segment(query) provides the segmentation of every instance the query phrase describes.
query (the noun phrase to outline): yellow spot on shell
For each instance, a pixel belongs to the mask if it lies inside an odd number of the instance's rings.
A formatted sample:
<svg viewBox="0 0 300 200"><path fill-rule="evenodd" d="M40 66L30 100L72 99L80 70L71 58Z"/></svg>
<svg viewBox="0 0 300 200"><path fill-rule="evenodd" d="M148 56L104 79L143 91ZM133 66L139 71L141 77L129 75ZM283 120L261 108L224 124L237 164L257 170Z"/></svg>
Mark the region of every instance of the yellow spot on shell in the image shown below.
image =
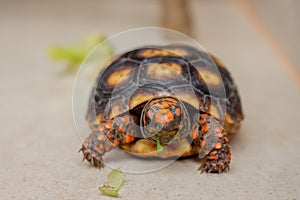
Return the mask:
<svg viewBox="0 0 300 200"><path fill-rule="evenodd" d="M133 108L141 103L145 102L155 97L157 95L150 93L148 94L138 94L132 97L131 96L130 103L130 109Z"/></svg>
<svg viewBox="0 0 300 200"><path fill-rule="evenodd" d="M226 112L226 123L231 124L235 123L234 122L230 114Z"/></svg>
<svg viewBox="0 0 300 200"><path fill-rule="evenodd" d="M147 49L143 50L140 52L140 56L149 58L147 57L164 56L170 56L183 57L188 55L188 52L183 49L177 48L173 48L175 49Z"/></svg>
<svg viewBox="0 0 300 200"><path fill-rule="evenodd" d="M116 116L122 113L122 109L121 109L120 105L116 105L116 104L112 106L111 113L112 116Z"/></svg>
<svg viewBox="0 0 300 200"><path fill-rule="evenodd" d="M213 105L211 105L210 108L209 113L213 116L218 119L220 119L220 114L218 109Z"/></svg>
<svg viewBox="0 0 300 200"><path fill-rule="evenodd" d="M181 100L179 101L185 102L191 105L195 108L198 109L200 107L201 103L201 99L197 97L193 88L189 87L184 87L180 88L173 88L174 96L171 95L172 97Z"/></svg>
<svg viewBox="0 0 300 200"><path fill-rule="evenodd" d="M172 53L177 55L178 56L182 56L183 57L188 55L188 52L186 50L179 48L173 48L175 49L171 49L168 51L172 52Z"/></svg>
<svg viewBox="0 0 300 200"><path fill-rule="evenodd" d="M205 83L209 86L217 86L221 84L221 80L220 76L216 73L212 71L205 69L198 69L198 72L200 76L204 79Z"/></svg>
<svg viewBox="0 0 300 200"><path fill-rule="evenodd" d="M182 72L182 68L179 64L173 63L156 63L152 64L147 67L147 74L153 78L155 79L172 78L179 76Z"/></svg>
<svg viewBox="0 0 300 200"><path fill-rule="evenodd" d="M103 115L102 113L99 113L96 118L96 121L97 125L102 121Z"/></svg>
<svg viewBox="0 0 300 200"><path fill-rule="evenodd" d="M123 83L129 79L130 77L130 69L128 68L124 68L126 69L122 69L118 71L116 71L110 74L107 78L107 84L111 87L115 87L113 86L119 85Z"/></svg>
<svg viewBox="0 0 300 200"><path fill-rule="evenodd" d="M199 103L200 99L198 99L195 95L189 94L180 94L182 95L178 96L179 99L184 102L187 102L191 105L196 108L199 108L200 102Z"/></svg>
<svg viewBox="0 0 300 200"><path fill-rule="evenodd" d="M209 54L209 55L213 61L214 61L217 66L225 68L225 66L223 62L218 58L215 56L211 54Z"/></svg>

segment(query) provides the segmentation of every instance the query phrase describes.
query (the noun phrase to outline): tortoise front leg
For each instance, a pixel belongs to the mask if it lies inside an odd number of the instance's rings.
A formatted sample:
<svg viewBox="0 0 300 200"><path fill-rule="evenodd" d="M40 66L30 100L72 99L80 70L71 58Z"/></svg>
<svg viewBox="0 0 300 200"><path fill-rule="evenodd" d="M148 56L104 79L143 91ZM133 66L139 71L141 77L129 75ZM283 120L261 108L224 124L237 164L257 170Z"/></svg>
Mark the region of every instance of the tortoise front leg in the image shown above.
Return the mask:
<svg viewBox="0 0 300 200"><path fill-rule="evenodd" d="M102 156L107 152L108 152L114 147L124 144L133 142L134 138L132 134L135 134L131 127L126 124L134 124L132 116L128 115L124 115L113 120L108 120L102 123L95 127L89 135L84 141L80 150L83 154L83 160L88 160L93 166L101 168L104 167Z"/></svg>
<svg viewBox="0 0 300 200"><path fill-rule="evenodd" d="M200 128L199 132L198 143L201 147L199 155L201 158L201 154L205 156L205 160L203 164L198 169L201 173L205 172L220 173L226 170L229 170L229 166L231 161L231 156L230 147L227 136L226 136L224 128L220 124L218 120L207 114L202 114L200 121Z"/></svg>

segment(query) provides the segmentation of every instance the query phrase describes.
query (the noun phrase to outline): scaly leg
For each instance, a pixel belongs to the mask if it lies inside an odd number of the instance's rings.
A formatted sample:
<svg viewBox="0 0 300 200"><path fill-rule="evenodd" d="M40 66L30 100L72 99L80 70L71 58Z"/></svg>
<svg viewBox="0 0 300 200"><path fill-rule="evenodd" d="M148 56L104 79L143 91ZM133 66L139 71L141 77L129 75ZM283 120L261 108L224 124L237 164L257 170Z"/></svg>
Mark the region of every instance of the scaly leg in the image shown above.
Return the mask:
<svg viewBox="0 0 300 200"><path fill-rule="evenodd" d="M205 157L205 161L198 169L201 173L205 172L220 173L226 170L229 170L229 166L231 161L231 157L230 146L224 129L217 119L207 114L201 114L200 124L199 137L195 140L201 147L199 155L202 153Z"/></svg>
<svg viewBox="0 0 300 200"><path fill-rule="evenodd" d="M135 124L133 121L133 117L129 115L125 115L112 120L108 120L102 123L98 126L94 128L90 134L85 140L82 145L81 151L82 151L84 157L83 160L88 160L93 166L101 168L104 167L102 156L113 148L118 146L122 144L127 144L133 142L134 140L135 128L131 126L127 126L127 124Z"/></svg>

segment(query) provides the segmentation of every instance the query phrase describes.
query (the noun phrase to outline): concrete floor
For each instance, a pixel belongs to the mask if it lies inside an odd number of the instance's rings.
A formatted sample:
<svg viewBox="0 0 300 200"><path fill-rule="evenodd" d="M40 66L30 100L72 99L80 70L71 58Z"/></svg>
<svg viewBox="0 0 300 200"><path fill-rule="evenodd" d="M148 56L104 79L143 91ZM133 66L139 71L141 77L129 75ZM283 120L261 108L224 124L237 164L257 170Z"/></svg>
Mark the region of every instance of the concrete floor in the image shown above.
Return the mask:
<svg viewBox="0 0 300 200"><path fill-rule="evenodd" d="M74 76L59 76L63 64L52 63L47 57L45 51L48 45L55 43L67 44L75 41L87 34L100 30L108 36L130 28L148 26L159 26L159 16L158 1L144 1L138 0L130 1L133 6L128 6L128 1L90 1L86 3L79 1L54 1L44 2L31 0L24 2L1 1L0 12L1 35L0 88L1 95L0 104L1 113L0 156L0 199L110 199L99 192L97 187L105 182L109 169L100 170L92 168L85 162L81 162L82 155L77 152L81 144L75 129L72 116L71 98ZM199 174L196 170L200 164L191 159L177 161L171 165L158 171L142 174L126 174L126 179L120 193L121 199L300 199L300 193L300 155L297 151L300 143L299 113L300 91L295 79L291 78L288 68L272 49L249 20L238 1L193 1L191 8L195 37L202 45L219 56L228 66L239 87L246 119L239 134L232 139L233 160L230 172L218 175L212 174ZM142 161L135 159L137 163Z"/></svg>
<svg viewBox="0 0 300 200"><path fill-rule="evenodd" d="M300 73L300 58L298 53L300 50L300 40L297 39L300 32L300 25L299 21L300 17L300 1L290 0L291 1L273 0L266 0L262 1L256 0L250 0L253 4L253 8L261 19L262 22L273 36L277 43L288 56L298 69Z"/></svg>

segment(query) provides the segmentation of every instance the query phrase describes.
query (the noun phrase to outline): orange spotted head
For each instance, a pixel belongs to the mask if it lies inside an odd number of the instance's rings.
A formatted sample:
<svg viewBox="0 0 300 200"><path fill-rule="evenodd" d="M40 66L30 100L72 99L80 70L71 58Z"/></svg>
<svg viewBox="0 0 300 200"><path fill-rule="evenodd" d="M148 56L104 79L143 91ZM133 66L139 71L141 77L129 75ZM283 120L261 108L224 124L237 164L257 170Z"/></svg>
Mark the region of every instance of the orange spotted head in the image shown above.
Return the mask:
<svg viewBox="0 0 300 200"><path fill-rule="evenodd" d="M158 98L155 98L151 100L144 106L141 117L141 127L143 135L146 138L153 141L158 141L162 144L166 144L172 141L179 140L186 137L188 133L187 129L188 125L187 113L184 104L178 100L172 97L162 97Z"/></svg>

